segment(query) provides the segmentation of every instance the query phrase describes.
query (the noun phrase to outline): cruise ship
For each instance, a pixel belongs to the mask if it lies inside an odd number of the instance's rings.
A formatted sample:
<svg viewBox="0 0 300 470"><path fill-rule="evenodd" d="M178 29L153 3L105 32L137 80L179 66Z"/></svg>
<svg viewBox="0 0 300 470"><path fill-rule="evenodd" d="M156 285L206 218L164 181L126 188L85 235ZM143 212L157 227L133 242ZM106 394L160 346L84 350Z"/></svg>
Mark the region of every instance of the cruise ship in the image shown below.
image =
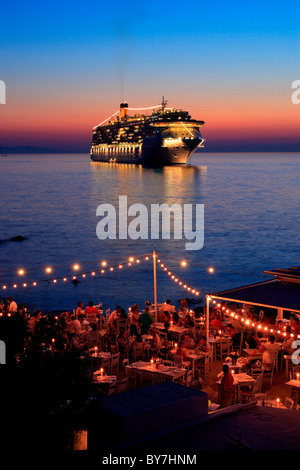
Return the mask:
<svg viewBox="0 0 300 470"><path fill-rule="evenodd" d="M187 164L189 158L196 149L203 146L204 141L200 132L200 127L204 125L204 121L192 119L188 112L177 109L167 107L167 102L162 98L162 104L148 108L129 108L127 102L121 103L120 109L107 119L94 127L90 155L91 160L99 162L140 164L152 166L160 166L176 164ZM142 114L142 110L148 112L152 110L151 114ZM132 111L136 113L130 115Z"/></svg>

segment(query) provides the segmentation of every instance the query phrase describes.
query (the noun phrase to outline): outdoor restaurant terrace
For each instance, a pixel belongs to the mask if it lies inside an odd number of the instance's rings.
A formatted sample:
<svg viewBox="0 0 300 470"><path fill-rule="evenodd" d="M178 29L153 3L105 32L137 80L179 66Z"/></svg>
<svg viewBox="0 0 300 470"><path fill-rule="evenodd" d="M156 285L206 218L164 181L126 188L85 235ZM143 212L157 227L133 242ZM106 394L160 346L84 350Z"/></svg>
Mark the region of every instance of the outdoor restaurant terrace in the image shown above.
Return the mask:
<svg viewBox="0 0 300 470"><path fill-rule="evenodd" d="M11 400L18 395L19 385L27 377L28 391L22 391L19 406L26 401L32 404L37 400L40 409L47 403L47 415L52 416L51 439L63 430L65 447L87 450L88 445L98 447L100 441L107 446L125 445L132 446L138 441L153 439L158 434L166 435L180 429L217 419L229 419L227 414L255 407L263 407L287 413L295 412L292 419L298 422L300 405L300 369L295 341L300 338L299 318L300 308L300 268L286 270L264 271L274 279L206 295L206 304L193 309L186 297L177 308L168 300L164 302L145 302L144 306L133 305L127 311L120 306L104 311L100 305L79 306L72 312L65 312L55 315L43 316L40 311L30 312L17 310L12 313L2 310L0 321L2 336L10 345L10 338L14 337L14 350L10 358L13 371L8 388ZM103 440L101 427L95 426L95 416L107 421L109 414L115 417L118 429L128 429L124 435L120 432L117 439ZM65 423L58 430L58 416ZM34 401L31 395L33 391L39 395ZM225 382L232 387L226 390ZM145 413L150 414L145 422ZM166 417L161 422L159 415ZM119 401L115 396L123 396Z"/></svg>

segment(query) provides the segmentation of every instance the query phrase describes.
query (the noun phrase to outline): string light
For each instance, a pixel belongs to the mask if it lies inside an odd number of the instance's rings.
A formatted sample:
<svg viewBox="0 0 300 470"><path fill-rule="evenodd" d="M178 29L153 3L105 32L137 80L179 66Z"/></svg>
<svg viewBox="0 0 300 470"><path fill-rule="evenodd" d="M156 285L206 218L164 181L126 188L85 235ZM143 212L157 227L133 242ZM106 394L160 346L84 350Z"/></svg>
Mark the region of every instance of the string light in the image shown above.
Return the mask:
<svg viewBox="0 0 300 470"><path fill-rule="evenodd" d="M19 269L18 272L19 275L24 275L25 273L24 269Z"/></svg>

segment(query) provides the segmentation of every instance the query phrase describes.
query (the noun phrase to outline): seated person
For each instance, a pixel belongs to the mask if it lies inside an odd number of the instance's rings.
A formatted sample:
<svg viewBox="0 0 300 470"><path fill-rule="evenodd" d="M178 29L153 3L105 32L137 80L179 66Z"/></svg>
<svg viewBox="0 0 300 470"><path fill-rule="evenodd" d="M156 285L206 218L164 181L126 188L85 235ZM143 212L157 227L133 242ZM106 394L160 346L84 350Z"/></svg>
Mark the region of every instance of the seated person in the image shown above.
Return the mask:
<svg viewBox="0 0 300 470"><path fill-rule="evenodd" d="M255 331L253 330L254 331L249 331L246 338L246 342L248 343L249 347L249 349L257 349L260 345L260 340L257 336Z"/></svg>
<svg viewBox="0 0 300 470"><path fill-rule="evenodd" d="M72 314L66 328L67 332L76 334L75 335L75 337L79 337L81 332L81 324L79 320L77 319L75 314Z"/></svg>
<svg viewBox="0 0 300 470"><path fill-rule="evenodd" d="M171 313L171 321L173 321L173 325L176 326L180 326L182 325L181 320L178 313L174 311L174 312Z"/></svg>
<svg viewBox="0 0 300 470"><path fill-rule="evenodd" d="M93 301L89 300L88 305L85 310L85 315L87 320L90 324L91 325L97 323L98 323L98 318L99 314L98 310L94 305Z"/></svg>
<svg viewBox="0 0 300 470"><path fill-rule="evenodd" d="M151 328L149 331L149 334L152 335L152 339L150 341L150 350L153 352L159 353L161 349L161 339L157 332L155 328Z"/></svg>
<svg viewBox="0 0 300 470"><path fill-rule="evenodd" d="M192 388L192 389L201 391L203 386L202 384L202 380L200 375L200 371L197 369L195 369L193 378L192 379L189 386Z"/></svg>
<svg viewBox="0 0 300 470"><path fill-rule="evenodd" d="M216 317L213 321L212 319L211 327L216 330L218 331L221 330L222 332L223 328L223 324L220 318L220 316L218 313Z"/></svg>
<svg viewBox="0 0 300 470"><path fill-rule="evenodd" d="M232 342L232 347L239 347L240 345L241 337L241 333L236 331L232 324L228 324L226 330L227 333L230 338L231 338Z"/></svg>
<svg viewBox="0 0 300 470"><path fill-rule="evenodd" d="M200 337L199 341L195 348L196 349L204 352L208 352L209 350L209 346L207 346L206 342L206 338L204 337Z"/></svg>
<svg viewBox="0 0 300 470"><path fill-rule="evenodd" d="M265 347L266 346L260 346L259 351L262 352L262 368L267 371L271 371L272 369L273 364L274 360L268 351Z"/></svg>
<svg viewBox="0 0 300 470"><path fill-rule="evenodd" d="M295 348L292 348L292 345L295 340L295 338L293 337L291 337L291 328L292 327L288 326L286 328L286 338L284 342L282 344L282 349L283 353L290 355L292 355L295 350Z"/></svg>
<svg viewBox="0 0 300 470"><path fill-rule="evenodd" d="M181 344L183 348L188 349L193 349L195 346L195 342L193 338L191 338L187 333L184 337L184 339Z"/></svg>
<svg viewBox="0 0 300 470"><path fill-rule="evenodd" d="M127 314L126 313L124 308L121 308L120 315L120 319L128 320L127 319L129 318Z"/></svg>
<svg viewBox="0 0 300 470"><path fill-rule="evenodd" d="M125 354L127 357L127 344L126 335L125 331L121 331L117 339L117 341L119 349L120 354L124 356Z"/></svg>

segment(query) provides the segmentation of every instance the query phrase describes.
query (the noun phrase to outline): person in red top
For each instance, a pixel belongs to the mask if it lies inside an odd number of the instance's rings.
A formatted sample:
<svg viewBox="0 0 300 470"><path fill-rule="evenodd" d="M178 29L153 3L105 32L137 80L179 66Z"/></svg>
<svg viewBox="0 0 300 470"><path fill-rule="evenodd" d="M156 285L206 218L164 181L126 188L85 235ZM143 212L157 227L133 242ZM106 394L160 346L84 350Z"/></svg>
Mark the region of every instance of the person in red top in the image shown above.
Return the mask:
<svg viewBox="0 0 300 470"><path fill-rule="evenodd" d="M216 315L218 316L213 320L212 319L211 327L214 329L220 331L218 330L223 330L223 324L221 320L220 319L220 315Z"/></svg>
<svg viewBox="0 0 300 470"><path fill-rule="evenodd" d="M221 405L222 407L226 407L231 406L234 395L234 380L232 374L230 373L229 366L225 363L222 370L223 372L223 376L221 380L220 391L220 397Z"/></svg>
<svg viewBox="0 0 300 470"><path fill-rule="evenodd" d="M94 305L93 301L89 301L88 305L85 310L85 315L88 322L92 325L98 322L98 318L99 312L97 308Z"/></svg>

